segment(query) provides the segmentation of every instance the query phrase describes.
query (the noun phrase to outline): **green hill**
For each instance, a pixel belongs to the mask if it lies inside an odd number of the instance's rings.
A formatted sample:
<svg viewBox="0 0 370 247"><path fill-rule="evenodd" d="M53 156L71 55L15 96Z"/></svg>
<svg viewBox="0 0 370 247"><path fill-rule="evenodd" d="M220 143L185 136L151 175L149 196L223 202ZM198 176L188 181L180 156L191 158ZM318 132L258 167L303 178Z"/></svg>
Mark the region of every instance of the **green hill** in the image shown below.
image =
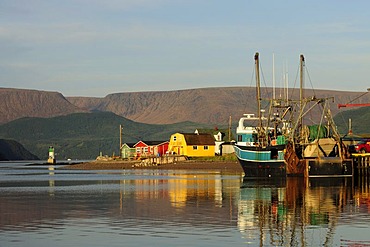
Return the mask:
<svg viewBox="0 0 370 247"><path fill-rule="evenodd" d="M334 122L338 125L338 129L339 131L342 135L348 133L349 118L350 119L352 119L352 130L354 134L365 136L370 136L370 107L360 107L362 108L357 108L340 112L334 117Z"/></svg>
<svg viewBox="0 0 370 247"><path fill-rule="evenodd" d="M16 141L12 140L8 140L0 139L0 160L4 161L7 160L38 160L38 157L34 155L24 148L21 144Z"/></svg>
<svg viewBox="0 0 370 247"><path fill-rule="evenodd" d="M190 122L185 122L173 124L160 124L162 125L138 123L110 112L96 112L92 113L76 113L64 116L49 118L24 118L0 125L0 138L5 139L11 139L20 143L28 150L37 156L41 159L47 159L49 145L53 145L57 154L56 159L63 160L68 158L75 159L93 159L101 153L109 155L118 154L119 150L119 125L123 126L122 138L124 142L131 143L135 143L140 140L149 141L168 140L171 134L178 132L192 132L196 129L200 130L213 129L214 125L201 124ZM334 119L342 136L348 132L348 119L352 118L353 131L355 134L370 135L370 129L368 124L370 119L370 107L365 107L339 112ZM232 136L235 132L235 126L232 129ZM226 126L217 126L221 128Z"/></svg>
<svg viewBox="0 0 370 247"><path fill-rule="evenodd" d="M79 113L51 118L23 118L4 124L0 126L0 138L17 140L28 150L36 155L41 159L47 159L48 152L48 148L51 144L55 147L56 157L60 161L68 158L75 159L93 159L101 153L109 155L118 154L119 150L119 125L123 125L122 142L134 143L140 140L146 141L161 140L168 140L171 134L178 132L192 132L197 128L205 128L210 127L205 124L200 124L189 122L178 123L176 124L158 125L138 123L116 115L109 112L97 112L93 113Z"/></svg>

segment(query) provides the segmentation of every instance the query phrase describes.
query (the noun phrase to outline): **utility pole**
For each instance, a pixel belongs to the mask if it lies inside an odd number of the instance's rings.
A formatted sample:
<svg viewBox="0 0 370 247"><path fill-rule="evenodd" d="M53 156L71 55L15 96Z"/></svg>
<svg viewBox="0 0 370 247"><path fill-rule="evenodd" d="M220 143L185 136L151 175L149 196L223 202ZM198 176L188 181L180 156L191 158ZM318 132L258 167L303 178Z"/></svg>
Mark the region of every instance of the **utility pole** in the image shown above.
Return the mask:
<svg viewBox="0 0 370 247"><path fill-rule="evenodd" d="M228 140L230 143L231 139L231 130L232 118L233 117L229 116L229 123L228 136Z"/></svg>
<svg viewBox="0 0 370 247"><path fill-rule="evenodd" d="M120 136L120 147L119 148L120 152L120 156L122 156L122 125L119 126Z"/></svg>

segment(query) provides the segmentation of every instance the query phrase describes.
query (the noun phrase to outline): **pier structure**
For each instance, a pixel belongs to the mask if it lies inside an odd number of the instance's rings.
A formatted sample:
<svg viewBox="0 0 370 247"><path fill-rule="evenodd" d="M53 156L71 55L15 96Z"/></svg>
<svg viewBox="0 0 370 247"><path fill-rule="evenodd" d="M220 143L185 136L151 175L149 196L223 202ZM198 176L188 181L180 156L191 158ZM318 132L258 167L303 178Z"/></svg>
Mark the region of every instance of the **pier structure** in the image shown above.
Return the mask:
<svg viewBox="0 0 370 247"><path fill-rule="evenodd" d="M352 154L353 163L358 176L369 176L370 174L370 153L355 153L357 154Z"/></svg>
<svg viewBox="0 0 370 247"><path fill-rule="evenodd" d="M153 156L147 157L142 159L140 163L139 163L134 166L156 166L166 164L172 164L177 162L184 161L187 159L186 156L180 155L166 155L164 156L159 156L161 157Z"/></svg>

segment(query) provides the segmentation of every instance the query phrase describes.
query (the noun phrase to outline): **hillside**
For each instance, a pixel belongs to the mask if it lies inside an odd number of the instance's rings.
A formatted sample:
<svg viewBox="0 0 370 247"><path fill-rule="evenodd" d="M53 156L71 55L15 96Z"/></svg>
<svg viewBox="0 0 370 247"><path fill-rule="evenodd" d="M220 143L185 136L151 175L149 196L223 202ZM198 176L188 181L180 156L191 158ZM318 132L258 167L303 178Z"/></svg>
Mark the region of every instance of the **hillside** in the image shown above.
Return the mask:
<svg viewBox="0 0 370 247"><path fill-rule="evenodd" d="M38 160L38 157L34 155L27 150L19 143L13 140L8 140L0 139L0 159L1 161L12 160Z"/></svg>
<svg viewBox="0 0 370 247"><path fill-rule="evenodd" d="M58 160L63 160L68 158L75 159L93 159L101 153L109 155L118 154L119 146L119 125L123 126L122 142L131 143L135 143L140 140L148 141L157 140L168 140L171 134L178 132L192 132L196 129L203 131L213 129L214 125L210 124L202 124L190 122L184 122L173 124L150 124L138 123L110 112L95 112L93 113L78 113L50 118L24 118L0 125L0 138L17 140L20 143L28 150L36 155L41 159L47 159L47 152L50 145L54 146L56 150ZM348 119L352 118L353 130L354 134L366 133L370 133L367 123L370 116L370 106L357 109L344 111L336 115L335 120L338 126L339 131L345 135L348 131ZM235 134L235 121L232 127L232 135ZM227 128L226 124L218 128ZM16 151L21 153L24 151Z"/></svg>
<svg viewBox="0 0 370 247"><path fill-rule="evenodd" d="M360 108L354 108L350 110L346 110L341 112L335 116L334 120L337 125L338 125L338 129L341 134L347 134L348 132L349 119L352 119L352 128L353 134L359 135L370 136L370 130L369 126L370 118L370 107L362 107Z"/></svg>
<svg viewBox="0 0 370 247"><path fill-rule="evenodd" d="M109 112L97 112L95 113L77 113L64 116L49 118L24 118L13 121L6 124L0 125L0 138L14 139L21 143L29 150L41 159L47 159L48 151L48 147L52 144L55 148L58 160L63 160L68 158L75 159L93 159L97 157L101 151L104 154L112 155L113 153L118 154L119 150L119 125L123 125L123 133L122 138L123 142L131 143L135 143L140 140L148 141L155 140L168 140L171 134L178 132L192 132L197 128L206 128L207 125L188 122L165 125L155 125L139 123L132 121Z"/></svg>
<svg viewBox="0 0 370 247"><path fill-rule="evenodd" d="M254 89L248 88L241 90L234 88L207 88L203 89L184 90L174 91L123 93L110 94L100 100L94 99L74 97L67 100L79 107L90 110L109 111L135 121L154 124L164 124L188 121L207 123L227 123L230 115L240 116L244 111L253 109L253 105L248 105L241 99L248 99L254 95Z"/></svg>
<svg viewBox="0 0 370 247"><path fill-rule="evenodd" d="M145 123L158 124L165 124L186 121L190 121L204 123L223 124L227 123L229 116L232 116L233 121L237 121L243 113L255 113L256 105L255 103L256 91L254 87L226 87L224 88L210 88L183 90L176 91L148 92L122 93L110 94L103 98L73 97L66 97L70 102L81 108L90 110L109 111L132 120ZM333 115L339 112L337 105L339 103L347 103L362 93L324 90L305 90L306 97L314 95L318 98L325 97L334 97L334 101L331 106ZM262 89L262 98L270 98L272 93L272 88ZM357 100L356 103L361 103L370 102L370 93ZM295 97L298 98L299 91L291 89L289 93L291 98ZM277 94L283 90L276 89Z"/></svg>
<svg viewBox="0 0 370 247"><path fill-rule="evenodd" d="M256 104L255 103L256 91L254 87L221 87L219 88L206 88L171 91L145 92L120 93L110 94L103 98L89 97L64 97L61 93L30 90L0 88L0 95L2 100L0 104L0 124L24 117L51 117L71 114L72 113L92 111L108 111L137 122L153 124L167 124L188 121L218 125L223 124L227 124L230 115L235 123L243 113L255 113ZM336 106L339 103L347 103L363 93L325 90L305 90L305 96L307 97L315 94L318 97L334 97L335 102L332 103L332 109L333 115L339 112ZM272 88L262 88L262 98L270 98L272 93ZM356 100L356 103L363 103L370 102L370 93ZM289 93L290 98L298 97L298 90L291 89ZM282 89L276 89L277 96L281 93Z"/></svg>
<svg viewBox="0 0 370 247"><path fill-rule="evenodd" d="M4 88L0 88L0 96L1 100L0 105L0 123L6 123L10 121L24 117L50 117L63 115L67 115L72 113L81 112L87 112L84 110L82 110L77 107L69 102L63 95L57 92L50 92L33 90L17 89Z"/></svg>
<svg viewBox="0 0 370 247"><path fill-rule="evenodd" d="M168 140L171 134L178 132L192 132L196 129L211 129L216 126L220 128L227 126L229 116L233 116L233 134L240 115L245 112L254 112L254 88L211 88L207 89L199 89L163 92L123 93L109 95L103 98L76 97L65 99L61 94L26 90L1 90L7 100L0 99L4 103L1 108L1 112L14 112L13 118L23 117L0 125L0 138L16 140L28 150L42 159L46 159L48 147L52 144L56 149L57 159L62 160L67 158L78 159L93 159L101 152L109 155L118 154L119 146L119 125L123 125L123 142L134 143L140 140L148 141L155 140ZM343 109L339 112L335 104L348 102L362 93L327 91L316 91L316 97L327 97L334 96L336 100L332 105L333 114L338 113L335 117L335 121L341 134L346 134L348 130L348 119L352 118L353 132L357 134L369 134L367 123L370 116L370 107ZM369 96L361 98L358 102L370 101ZM89 113L79 113L67 114L76 111L92 111ZM62 116L52 117L55 113ZM37 118L24 116L41 116Z"/></svg>

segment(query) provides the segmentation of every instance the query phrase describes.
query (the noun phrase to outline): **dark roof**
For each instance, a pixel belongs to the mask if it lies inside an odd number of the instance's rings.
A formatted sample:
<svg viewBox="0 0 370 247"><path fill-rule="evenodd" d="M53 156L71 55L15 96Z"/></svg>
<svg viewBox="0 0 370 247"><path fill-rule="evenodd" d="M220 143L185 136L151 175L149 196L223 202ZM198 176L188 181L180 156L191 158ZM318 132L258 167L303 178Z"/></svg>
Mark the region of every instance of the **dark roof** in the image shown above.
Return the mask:
<svg viewBox="0 0 370 247"><path fill-rule="evenodd" d="M136 143L131 146L134 147L137 145L137 144L141 142L142 143L148 146L156 146L161 144L165 144L166 142L170 142L168 141L145 141L141 140Z"/></svg>
<svg viewBox="0 0 370 247"><path fill-rule="evenodd" d="M144 143L150 146L155 146L161 144L163 144L170 141L143 141Z"/></svg>
<svg viewBox="0 0 370 247"><path fill-rule="evenodd" d="M137 143L122 143L122 145L126 144L126 145L131 148Z"/></svg>
<svg viewBox="0 0 370 247"><path fill-rule="evenodd" d="M214 137L210 134L198 134L190 133L192 134L184 133L180 133L183 134L187 145L215 145L215 141Z"/></svg>

